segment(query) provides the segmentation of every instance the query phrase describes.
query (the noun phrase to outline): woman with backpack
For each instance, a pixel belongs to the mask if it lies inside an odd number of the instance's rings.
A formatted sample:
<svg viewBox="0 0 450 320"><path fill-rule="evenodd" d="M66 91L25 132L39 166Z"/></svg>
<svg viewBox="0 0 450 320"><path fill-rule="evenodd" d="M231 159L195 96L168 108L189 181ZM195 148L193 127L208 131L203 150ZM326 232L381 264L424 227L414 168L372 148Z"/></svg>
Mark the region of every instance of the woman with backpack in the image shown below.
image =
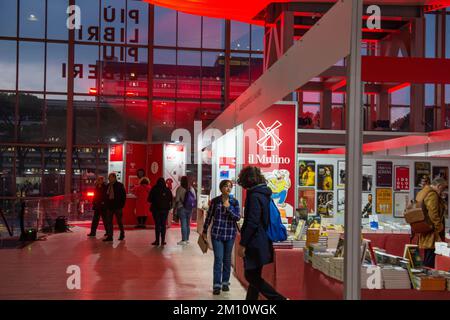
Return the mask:
<svg viewBox="0 0 450 320"><path fill-rule="evenodd" d="M269 238L266 232L269 223L270 215L270 204L272 192L268 186L266 180L258 167L248 166L241 170L238 179L238 184L243 187L247 191L245 203L244 217L244 221L241 232L241 239L237 249L238 255L244 259L245 278L249 283L246 300L258 300L259 292L269 300L285 300L286 298L280 294L261 277L263 266L273 262L273 249L272 242Z"/></svg>
<svg viewBox="0 0 450 320"><path fill-rule="evenodd" d="M233 185L231 180L224 180L219 183L219 188L222 194L212 199L203 228L202 236L207 242L207 233L209 225L212 223L211 232L211 236L214 254L213 285L213 294L218 295L221 291L229 291L231 268L231 257L237 230L236 223L240 218L239 202L230 195Z"/></svg>
<svg viewBox="0 0 450 320"><path fill-rule="evenodd" d="M151 209L152 213L155 223L155 240L151 245L158 246L160 245L163 246L166 244L165 240L166 230L166 226L168 214L172 206L172 201L173 199L171 191L167 187L164 178L160 177L157 181L156 185L152 188L148 196L148 200L151 204Z"/></svg>
<svg viewBox="0 0 450 320"><path fill-rule="evenodd" d="M188 176L181 177L180 186L176 189L175 201L174 206L180 219L181 227L182 240L176 244L180 245L184 245L189 244L190 226L190 222L193 208L197 207L196 206L196 193L193 187L189 185Z"/></svg>

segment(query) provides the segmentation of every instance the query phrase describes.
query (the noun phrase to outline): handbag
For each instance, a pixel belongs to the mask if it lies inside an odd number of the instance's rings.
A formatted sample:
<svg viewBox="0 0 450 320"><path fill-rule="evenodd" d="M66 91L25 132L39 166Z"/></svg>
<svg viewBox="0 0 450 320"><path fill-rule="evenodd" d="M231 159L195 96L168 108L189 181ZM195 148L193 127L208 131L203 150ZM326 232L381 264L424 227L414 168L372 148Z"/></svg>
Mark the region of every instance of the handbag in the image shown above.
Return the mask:
<svg viewBox="0 0 450 320"><path fill-rule="evenodd" d="M205 242L205 240L201 234L200 234L197 242L201 250L204 254L207 253L208 249L208 244L206 240Z"/></svg>

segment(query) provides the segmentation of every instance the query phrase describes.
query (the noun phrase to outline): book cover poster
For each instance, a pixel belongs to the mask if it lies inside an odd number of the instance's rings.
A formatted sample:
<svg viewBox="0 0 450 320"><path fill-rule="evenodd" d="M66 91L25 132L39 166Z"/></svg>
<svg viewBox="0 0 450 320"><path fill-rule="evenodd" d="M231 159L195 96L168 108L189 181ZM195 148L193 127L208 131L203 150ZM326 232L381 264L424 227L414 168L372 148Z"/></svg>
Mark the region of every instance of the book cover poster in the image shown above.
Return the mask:
<svg viewBox="0 0 450 320"><path fill-rule="evenodd" d="M427 178L431 179L430 178L431 170L431 164L428 162L415 162L415 182L414 186L417 188L421 188L422 186L422 179Z"/></svg>
<svg viewBox="0 0 450 320"><path fill-rule="evenodd" d="M333 176L334 178L333 171L334 167L330 164L331 165L318 165L318 190L325 190L323 191L333 190Z"/></svg>
<svg viewBox="0 0 450 320"><path fill-rule="evenodd" d="M392 214L392 189L388 188L377 188L376 191L376 212L380 214Z"/></svg>
<svg viewBox="0 0 450 320"><path fill-rule="evenodd" d="M394 193L394 212L393 216L397 218L403 218L404 216L404 212L409 202L410 198L409 193L403 192L398 192Z"/></svg>
<svg viewBox="0 0 450 320"><path fill-rule="evenodd" d="M338 189L337 192L337 213L340 214L344 214L345 210L345 189Z"/></svg>
<svg viewBox="0 0 450 320"><path fill-rule="evenodd" d="M442 178L448 182L448 167L440 166L433 166L432 171L432 180L436 178Z"/></svg>
<svg viewBox="0 0 450 320"><path fill-rule="evenodd" d="M333 217L334 213L334 209L333 204L334 193L332 192L318 192L317 195L317 214L323 215L325 217Z"/></svg>
<svg viewBox="0 0 450 320"><path fill-rule="evenodd" d="M361 201L362 206L361 210L362 214L362 218L368 218L371 214L372 216L372 211L373 197L371 193L362 193L362 203Z"/></svg>
<svg viewBox="0 0 450 320"><path fill-rule="evenodd" d="M315 161L306 160L302 160L299 164L299 176L300 186L315 186L315 174L316 168Z"/></svg>
<svg viewBox="0 0 450 320"><path fill-rule="evenodd" d="M392 162L388 161L377 161L376 164L376 183L378 187L392 187L392 172L393 166Z"/></svg>
<svg viewBox="0 0 450 320"><path fill-rule="evenodd" d="M410 189L410 177L409 166L396 166L395 169L395 190L400 191L409 191Z"/></svg>
<svg viewBox="0 0 450 320"><path fill-rule="evenodd" d="M344 187L345 185L346 170L345 165L345 161L338 161L337 165L338 175L338 186L340 187Z"/></svg>
<svg viewBox="0 0 450 320"><path fill-rule="evenodd" d="M370 165L363 165L362 180L362 191L366 192L367 191L372 191L373 179L373 167Z"/></svg>
<svg viewBox="0 0 450 320"><path fill-rule="evenodd" d="M315 189L300 189L299 192L299 208L305 210L307 214L315 213Z"/></svg>

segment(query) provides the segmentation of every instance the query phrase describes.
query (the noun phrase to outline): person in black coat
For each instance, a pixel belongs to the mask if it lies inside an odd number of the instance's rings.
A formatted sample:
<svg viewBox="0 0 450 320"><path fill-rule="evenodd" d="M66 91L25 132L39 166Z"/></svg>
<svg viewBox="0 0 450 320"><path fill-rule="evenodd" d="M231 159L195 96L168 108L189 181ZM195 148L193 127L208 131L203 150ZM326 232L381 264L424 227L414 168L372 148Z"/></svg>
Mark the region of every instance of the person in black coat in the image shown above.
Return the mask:
<svg viewBox="0 0 450 320"><path fill-rule="evenodd" d="M120 231L120 235L119 240L123 240L125 237L124 229L122 221L122 210L125 205L126 199L126 192L123 184L118 181L115 173L110 173L108 177L109 183L107 186L106 194L107 220L107 238L102 241L113 241L113 218L115 215Z"/></svg>
<svg viewBox="0 0 450 320"><path fill-rule="evenodd" d="M91 225L91 230L88 236L91 237L95 237L100 218L100 216L106 229L107 222L106 221L106 193L107 187L104 181L104 176L98 176L96 180L93 202L93 207L94 213Z"/></svg>
<svg viewBox="0 0 450 320"><path fill-rule="evenodd" d="M257 300L260 293L270 300L285 300L286 298L280 294L261 277L263 266L273 262L273 248L271 240L268 237L266 232L269 222L271 196L272 192L267 185L266 181L259 168L250 166L241 170L238 180L238 184L247 190L244 214L244 222L241 231L241 239L238 248L238 255L244 259L245 278L249 283L246 300Z"/></svg>
<svg viewBox="0 0 450 320"><path fill-rule="evenodd" d="M164 179L162 177L158 179L156 184L151 190L148 197L148 202L152 203L150 210L151 210L155 223L155 241L151 244L159 247L159 245L163 246L166 244L165 240L167 219L169 211L172 207L173 197L171 190L167 187Z"/></svg>

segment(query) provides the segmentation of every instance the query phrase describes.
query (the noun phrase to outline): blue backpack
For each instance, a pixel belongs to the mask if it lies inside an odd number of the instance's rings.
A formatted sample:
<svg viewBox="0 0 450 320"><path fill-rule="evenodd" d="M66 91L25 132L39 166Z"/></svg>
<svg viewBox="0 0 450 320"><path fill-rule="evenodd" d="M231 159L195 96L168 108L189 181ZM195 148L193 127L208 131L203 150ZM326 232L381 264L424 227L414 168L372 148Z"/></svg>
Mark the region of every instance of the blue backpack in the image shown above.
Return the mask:
<svg viewBox="0 0 450 320"><path fill-rule="evenodd" d="M288 234L287 236L287 231L286 227L282 224L281 215L276 205L272 199L270 199L269 212L269 223L266 232L269 239L273 242L279 242L287 240Z"/></svg>
<svg viewBox="0 0 450 320"><path fill-rule="evenodd" d="M195 195L191 192L193 191L187 190L184 198L183 205L184 208L190 210L188 209L193 209L195 206L196 208L196 200Z"/></svg>

